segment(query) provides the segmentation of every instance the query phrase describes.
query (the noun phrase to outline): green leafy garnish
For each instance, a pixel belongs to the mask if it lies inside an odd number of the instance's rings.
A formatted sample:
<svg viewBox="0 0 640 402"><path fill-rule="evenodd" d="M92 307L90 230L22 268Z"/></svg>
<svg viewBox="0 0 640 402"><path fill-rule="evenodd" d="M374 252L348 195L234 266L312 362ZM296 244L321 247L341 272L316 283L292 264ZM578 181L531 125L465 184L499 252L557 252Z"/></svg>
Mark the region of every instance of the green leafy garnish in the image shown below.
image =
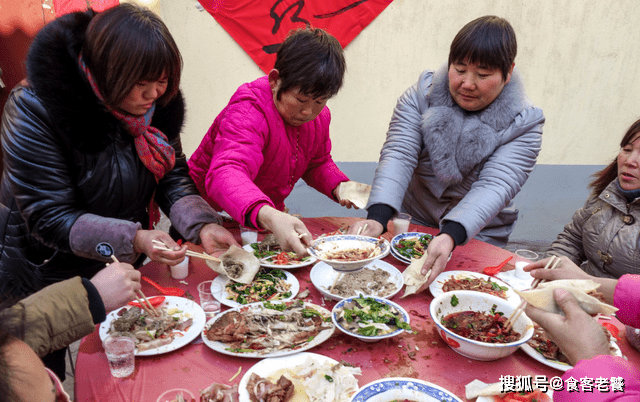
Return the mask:
<svg viewBox="0 0 640 402"><path fill-rule="evenodd" d="M457 306L459 304L459 300L455 294L451 297L451 301L450 302L453 307Z"/></svg>

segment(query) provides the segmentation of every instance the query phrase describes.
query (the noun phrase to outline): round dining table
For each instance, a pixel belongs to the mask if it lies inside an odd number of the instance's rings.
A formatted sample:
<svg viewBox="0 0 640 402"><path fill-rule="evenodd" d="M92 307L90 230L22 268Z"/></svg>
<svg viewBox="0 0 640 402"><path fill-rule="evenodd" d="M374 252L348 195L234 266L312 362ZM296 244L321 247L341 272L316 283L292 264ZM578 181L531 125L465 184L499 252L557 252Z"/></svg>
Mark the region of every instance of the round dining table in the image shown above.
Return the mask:
<svg viewBox="0 0 640 402"><path fill-rule="evenodd" d="M544 376L548 379L563 375L561 371L538 362L520 349L510 356L493 361L478 361L467 358L455 352L441 338L429 313L429 306L434 297L427 291L402 298L402 290L391 299L409 312L412 331L373 343L360 341L337 330L327 341L306 351L322 355L360 367L363 374L357 378L360 386L387 377L406 377L427 381L445 389L465 402L465 385L477 379L487 383L499 382L501 376ZM134 374L125 378L115 378L111 376L106 356L97 329L81 341L75 366L75 395L77 401L142 402L155 402L162 393L173 388L186 388L198 397L200 391L213 383L232 385L239 383L242 377L260 359L237 357L219 353L208 347L199 337L185 346L168 353L136 357ZM464 245L455 248L445 270L464 270L482 272L483 268L497 265L514 254L508 251L477 240L472 240ZM164 286L182 287L186 292L185 296L199 302L197 286L200 282L213 279L218 275L201 259L191 257L189 265L189 275L181 280L172 279L169 268L151 261L140 268L141 274ZM319 217L301 219L314 237L348 227L358 218ZM310 280L311 266L289 270L300 283L300 292L309 289L309 295L305 300L330 310L336 302L322 296ZM623 354L636 366L640 365L640 353L632 347L624 336L624 326L613 317L609 322L620 329L621 339L618 343ZM408 265L389 254L382 260L403 271ZM437 235L437 229L410 224L409 230ZM143 281L142 290L147 297L158 295L155 289ZM229 229L240 242L239 227L229 224ZM381 236L388 240L392 239L393 224L389 222L389 231ZM502 270L514 269L514 257ZM189 244L190 251L203 251L200 246ZM229 309L223 305L223 311Z"/></svg>

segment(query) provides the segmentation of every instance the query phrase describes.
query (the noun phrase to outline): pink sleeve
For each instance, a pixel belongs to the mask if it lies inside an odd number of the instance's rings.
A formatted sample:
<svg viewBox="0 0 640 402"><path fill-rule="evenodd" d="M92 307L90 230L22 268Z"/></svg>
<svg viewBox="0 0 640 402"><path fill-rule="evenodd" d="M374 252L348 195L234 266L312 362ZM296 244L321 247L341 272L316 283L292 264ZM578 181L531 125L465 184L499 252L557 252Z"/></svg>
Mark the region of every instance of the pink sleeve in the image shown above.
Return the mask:
<svg viewBox="0 0 640 402"><path fill-rule="evenodd" d="M562 377L565 388L561 391L554 391L553 398L554 402L623 402L640 401L640 371L622 357L604 355L600 355L588 360L582 360L577 363L574 368L567 371ZM586 392L582 387L583 379L588 379L593 380L592 383L596 384L598 378L609 380L608 392L603 392L599 390L594 386L592 392ZM617 379L621 378L624 382L623 392L613 392L611 385L611 378ZM567 385L573 381L577 384L578 391L570 392L567 389Z"/></svg>
<svg viewBox="0 0 640 402"><path fill-rule="evenodd" d="M623 323L636 328L640 328L640 297L637 296L640 292L640 275L632 275L628 274L622 276L619 280L614 292L614 306L620 309L616 314L617 318Z"/></svg>
<svg viewBox="0 0 640 402"><path fill-rule="evenodd" d="M322 113L318 116L319 122L319 134L321 137L321 143L316 153L312 158L306 171L302 177L308 185L312 187L335 201L332 192L335 187L342 182L350 180L336 165L331 156L331 142L329 132L329 127L331 118L329 109L325 108Z"/></svg>

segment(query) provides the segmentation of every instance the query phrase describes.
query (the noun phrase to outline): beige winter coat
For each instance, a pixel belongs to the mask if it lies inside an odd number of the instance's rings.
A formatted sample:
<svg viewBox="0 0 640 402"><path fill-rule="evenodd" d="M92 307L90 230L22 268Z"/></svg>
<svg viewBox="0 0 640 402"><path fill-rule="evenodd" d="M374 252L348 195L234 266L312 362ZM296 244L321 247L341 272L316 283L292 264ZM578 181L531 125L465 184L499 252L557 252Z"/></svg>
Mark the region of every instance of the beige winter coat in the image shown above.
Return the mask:
<svg viewBox="0 0 640 402"><path fill-rule="evenodd" d="M594 276L619 279L624 274L640 274L640 197L628 204L625 197L618 189L615 182L611 182L599 196L592 195L588 198L584 207L575 212L571 222L566 225L563 232L559 234L557 240L552 243L549 253L560 256L565 255L589 274Z"/></svg>

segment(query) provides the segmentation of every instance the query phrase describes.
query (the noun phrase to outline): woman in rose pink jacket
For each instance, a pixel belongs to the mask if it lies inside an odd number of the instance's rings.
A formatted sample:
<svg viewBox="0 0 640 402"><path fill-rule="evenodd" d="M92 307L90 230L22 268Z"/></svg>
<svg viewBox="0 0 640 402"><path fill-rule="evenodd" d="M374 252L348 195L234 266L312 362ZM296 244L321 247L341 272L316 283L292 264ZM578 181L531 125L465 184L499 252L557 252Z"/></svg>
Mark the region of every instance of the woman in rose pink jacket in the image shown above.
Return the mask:
<svg viewBox="0 0 640 402"><path fill-rule="evenodd" d="M599 325L594 319L584 312L570 293L556 290L555 299L564 312L564 316L545 312L534 307L527 307L526 314L545 329L574 366L562 376L565 386L563 391L554 391L553 398L555 402L628 402L640 400L640 370L623 358L609 355L609 342ZM543 269L548 260L542 260L529 265L524 269L537 278L549 280L568 279L589 279L600 283L599 291L604 295L607 302L620 309L615 314L621 322L632 327L640 327L640 275L623 275L619 280L608 278L601 278L590 276L566 257L562 257L562 264L554 270ZM599 377L608 380L621 378L624 383L624 392L615 392L610 383L607 392L602 392L594 386L593 392L584 392L580 382L586 378L593 379L593 385ZM577 382L578 391L571 391L566 387L570 378Z"/></svg>
<svg viewBox="0 0 640 402"><path fill-rule="evenodd" d="M293 31L279 48L275 65L268 75L240 86L226 107L216 118L199 147L189 160L190 173L203 197L215 208L224 210L244 226L271 230L284 249L306 254L305 246L310 243L311 235L300 220L284 212L284 201L300 178L322 193L350 209L351 201L338 199L338 185L350 179L335 166L330 154L331 144L329 135L330 113L325 104L340 89L346 67L342 49L337 40L323 30L308 28Z"/></svg>

